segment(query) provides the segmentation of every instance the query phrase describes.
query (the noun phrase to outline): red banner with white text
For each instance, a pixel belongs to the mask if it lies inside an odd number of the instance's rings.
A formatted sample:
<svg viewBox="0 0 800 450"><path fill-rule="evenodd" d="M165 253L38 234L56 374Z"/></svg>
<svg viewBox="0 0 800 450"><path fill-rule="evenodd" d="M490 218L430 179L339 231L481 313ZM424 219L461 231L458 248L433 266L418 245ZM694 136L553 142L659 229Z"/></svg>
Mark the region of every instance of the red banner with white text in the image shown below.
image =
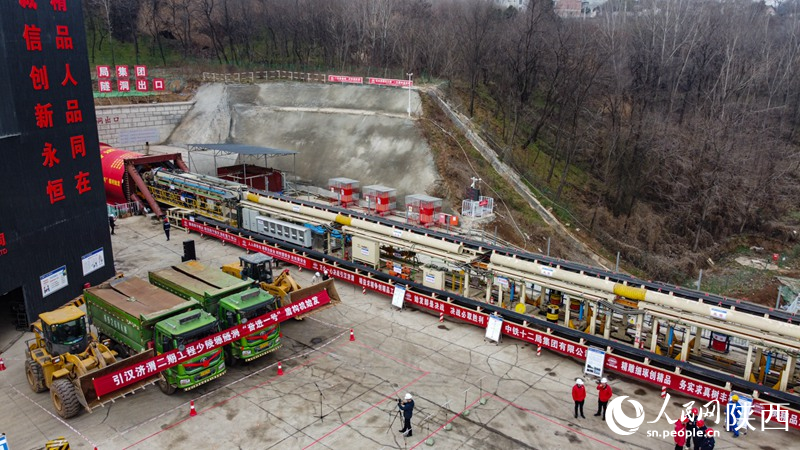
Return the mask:
<svg viewBox="0 0 800 450"><path fill-rule="evenodd" d="M220 348L240 338L260 331L271 326L330 303L330 298L324 290L308 298L293 303L239 325L230 328L201 340L189 344L181 351L173 350L119 371L102 376L92 380L98 397L145 379L157 373L182 363L201 354Z"/></svg>

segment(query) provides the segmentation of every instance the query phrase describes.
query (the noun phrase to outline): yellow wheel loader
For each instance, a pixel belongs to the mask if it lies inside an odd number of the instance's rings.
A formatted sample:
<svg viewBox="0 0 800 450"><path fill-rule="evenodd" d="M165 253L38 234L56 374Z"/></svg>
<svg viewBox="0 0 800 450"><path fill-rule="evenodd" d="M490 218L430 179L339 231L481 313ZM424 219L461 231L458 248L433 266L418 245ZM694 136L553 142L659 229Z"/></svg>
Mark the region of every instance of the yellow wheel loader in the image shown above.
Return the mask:
<svg viewBox="0 0 800 450"><path fill-rule="evenodd" d="M335 287L333 279L329 279L305 288L301 287L291 276L288 269L284 269L277 277L273 277L273 258L261 253L254 253L245 256L241 256L239 262L223 265L222 271L241 279L252 278L259 287L279 299L282 307L290 305L296 301L306 299L319 292L326 291L331 300L330 305L315 310L310 313L295 316L296 320L301 320L306 316L335 305L341 302Z"/></svg>
<svg viewBox="0 0 800 450"><path fill-rule="evenodd" d="M102 398L95 395L91 379L106 373L114 372L152 357L152 350L118 362L115 353L88 332L85 313L77 307L69 305L53 311L40 314L39 319L30 326L36 337L26 342L26 353L25 372L31 390L38 393L49 389L55 410L62 418L70 418L78 414L82 408L89 411L105 402L128 393L153 381L140 382L124 388L124 392L117 391Z"/></svg>

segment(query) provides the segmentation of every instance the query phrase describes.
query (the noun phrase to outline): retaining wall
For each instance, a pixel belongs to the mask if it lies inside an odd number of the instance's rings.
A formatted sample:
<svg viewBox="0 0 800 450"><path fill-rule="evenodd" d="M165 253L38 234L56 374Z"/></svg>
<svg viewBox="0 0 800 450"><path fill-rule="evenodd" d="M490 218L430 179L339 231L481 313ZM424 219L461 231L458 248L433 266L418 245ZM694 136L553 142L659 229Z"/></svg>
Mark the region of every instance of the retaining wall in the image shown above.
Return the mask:
<svg viewBox="0 0 800 450"><path fill-rule="evenodd" d="M115 147L127 150L143 151L148 143L152 145L164 143L192 106L194 101L184 102L105 106L96 106L97 125L100 141Z"/></svg>

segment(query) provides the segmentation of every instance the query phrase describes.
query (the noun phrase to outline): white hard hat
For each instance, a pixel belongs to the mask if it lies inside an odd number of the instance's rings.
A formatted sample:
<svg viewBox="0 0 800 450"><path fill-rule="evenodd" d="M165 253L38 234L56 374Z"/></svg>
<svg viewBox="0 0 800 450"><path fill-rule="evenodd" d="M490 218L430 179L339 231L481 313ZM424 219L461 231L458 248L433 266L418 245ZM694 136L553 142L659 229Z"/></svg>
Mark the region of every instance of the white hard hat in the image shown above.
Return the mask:
<svg viewBox="0 0 800 450"><path fill-rule="evenodd" d="M607 384L608 382L607 377L606 379L605 377L601 379L601 384Z"/></svg>
<svg viewBox="0 0 800 450"><path fill-rule="evenodd" d="M576 384L579 385L583 385L584 383L582 379L578 378L577 380L576 378Z"/></svg>
<svg viewBox="0 0 800 450"><path fill-rule="evenodd" d="M412 399L412 395L410 393L406 393L404 398L406 399L404 400L410 400Z"/></svg>
<svg viewBox="0 0 800 450"><path fill-rule="evenodd" d="M315 276L320 277L321 275L318 271L317 273L316 271Z"/></svg>

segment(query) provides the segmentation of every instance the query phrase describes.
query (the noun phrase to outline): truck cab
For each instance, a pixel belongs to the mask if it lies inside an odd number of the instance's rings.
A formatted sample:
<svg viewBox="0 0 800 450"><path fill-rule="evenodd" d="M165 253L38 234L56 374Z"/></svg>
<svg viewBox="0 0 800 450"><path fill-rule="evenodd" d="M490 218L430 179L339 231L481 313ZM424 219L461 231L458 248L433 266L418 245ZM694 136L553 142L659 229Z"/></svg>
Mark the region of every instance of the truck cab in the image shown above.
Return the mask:
<svg viewBox="0 0 800 450"><path fill-rule="evenodd" d="M161 321L155 325L154 336L154 347L157 354L163 354L176 349L182 353L187 345L196 341L200 341L219 332L219 323L215 318L206 312L200 309L185 312ZM222 348L199 354L183 363L168 369L163 372L164 379L158 383L164 393L171 394L178 388L189 390L223 375L227 371Z"/></svg>
<svg viewBox="0 0 800 450"><path fill-rule="evenodd" d="M268 293L258 288L252 288L225 298L219 302L219 317L223 329L246 323L275 310L277 299ZM227 350L226 359L229 365L233 365L238 360L250 361L276 350L281 346L279 324L275 324L262 330L243 337L233 342Z"/></svg>
<svg viewBox="0 0 800 450"><path fill-rule="evenodd" d="M192 260L147 273L152 284L187 300L200 302L203 310L217 317L222 329L227 329L257 318L277 308L276 298L254 286L251 278L234 276L214 268L206 266L196 260ZM228 366L233 366L240 360L250 361L277 349L280 345L280 325L275 325L238 339L225 349L225 359ZM257 260L271 271L271 256Z"/></svg>

